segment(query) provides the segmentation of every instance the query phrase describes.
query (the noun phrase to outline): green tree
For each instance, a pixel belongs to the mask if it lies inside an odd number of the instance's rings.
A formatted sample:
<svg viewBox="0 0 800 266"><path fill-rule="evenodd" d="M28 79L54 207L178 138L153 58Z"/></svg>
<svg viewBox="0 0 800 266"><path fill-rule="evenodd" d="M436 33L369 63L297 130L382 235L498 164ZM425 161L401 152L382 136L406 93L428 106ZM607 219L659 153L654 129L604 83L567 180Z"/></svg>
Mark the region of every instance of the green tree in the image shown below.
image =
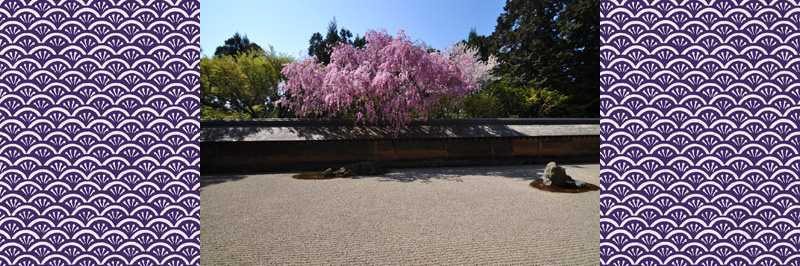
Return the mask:
<svg viewBox="0 0 800 266"><path fill-rule="evenodd" d="M490 44L488 38L483 35L478 35L476 30L473 26L470 31L467 40L462 40L468 47L473 48L477 48L482 61L487 61L489 56L489 48Z"/></svg>
<svg viewBox="0 0 800 266"><path fill-rule="evenodd" d="M244 118L283 117L288 115L285 109L275 106L275 101L279 100L278 84L285 78L280 74L284 64L294 61L292 57L282 54L277 54L271 45L268 53L261 49L248 51L236 55L214 56L213 58L203 57L200 62L201 94L201 118Z"/></svg>
<svg viewBox="0 0 800 266"><path fill-rule="evenodd" d="M578 110L583 110L582 116L589 117L599 117L600 79L600 66L598 58L600 57L600 26L599 5L598 1L581 0L583 1L571 1L566 6L565 10L558 18L560 29L567 45L568 70L574 85L567 90Z"/></svg>
<svg viewBox="0 0 800 266"><path fill-rule="evenodd" d="M235 57L243 53L251 51L259 50L263 50L260 46L255 43L251 42L247 36L241 36L237 31L232 37L226 40L222 46L218 46L215 51L214 56L224 56L231 55Z"/></svg>
<svg viewBox="0 0 800 266"><path fill-rule="evenodd" d="M539 116L543 114L556 117L599 117L599 47L599 3L594 0L507 0L504 12L500 16L494 32L488 37L490 45L489 52L497 56L502 63L495 69L496 74L503 76L505 83L503 87L516 91L505 94L517 94L520 87L528 90L523 95L528 109L519 113L522 116ZM535 106L542 103L549 106Z"/></svg>
<svg viewBox="0 0 800 266"><path fill-rule="evenodd" d="M365 37L359 37L359 35L357 34L353 42L353 46L358 48L365 47L366 43L366 41Z"/></svg>
<svg viewBox="0 0 800 266"><path fill-rule="evenodd" d="M332 51L331 47L343 42L356 47L364 47L366 43L365 38L357 35L351 42L352 34L349 30L343 28L340 30L337 29L337 22L335 16L329 23L325 39L319 32L312 34L312 35L309 41L309 47L308 52L309 56L316 56L325 65L330 64L330 56Z"/></svg>

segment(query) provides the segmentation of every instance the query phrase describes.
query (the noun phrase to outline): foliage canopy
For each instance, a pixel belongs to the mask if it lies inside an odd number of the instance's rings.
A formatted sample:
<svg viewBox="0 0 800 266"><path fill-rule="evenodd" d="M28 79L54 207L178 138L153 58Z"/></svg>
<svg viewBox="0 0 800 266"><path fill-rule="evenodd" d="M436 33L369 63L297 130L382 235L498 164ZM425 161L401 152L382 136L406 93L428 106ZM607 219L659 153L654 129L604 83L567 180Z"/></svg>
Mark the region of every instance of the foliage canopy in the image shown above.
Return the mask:
<svg viewBox="0 0 800 266"><path fill-rule="evenodd" d="M283 79L281 72L284 64L292 62L293 58L286 55L276 53L271 46L269 52L260 49L247 51L243 53L234 55L218 56L211 58L203 57L200 62L201 104L201 115L205 118L246 118L279 117L286 114L287 112L275 106L275 102L281 97L278 93L278 85Z"/></svg>
<svg viewBox="0 0 800 266"><path fill-rule="evenodd" d="M293 58L261 50L259 46L237 33L215 51L216 57L201 59L201 117L208 118L286 117L294 114L338 118L349 118L371 122L381 121L400 126L412 118L565 117L599 117L599 3L594 0L507 0L493 33L488 36L479 35L473 27L465 40L442 51L413 43L401 32L394 39L383 31L372 31L363 37L354 37L349 30L338 27L335 17L331 20L325 33L314 33L309 40L308 59L285 65ZM282 91L278 89L285 74L288 79Z"/></svg>
<svg viewBox="0 0 800 266"><path fill-rule="evenodd" d="M500 16L495 30L488 38L488 42L483 43L476 36L475 43L483 45L502 62L495 71L496 74L503 77L506 88L526 88L525 97L531 104L519 111L518 115L528 117L599 117L599 2L594 0L507 0L504 12ZM539 105L548 103L553 106L543 107ZM502 91L497 93L511 93Z"/></svg>

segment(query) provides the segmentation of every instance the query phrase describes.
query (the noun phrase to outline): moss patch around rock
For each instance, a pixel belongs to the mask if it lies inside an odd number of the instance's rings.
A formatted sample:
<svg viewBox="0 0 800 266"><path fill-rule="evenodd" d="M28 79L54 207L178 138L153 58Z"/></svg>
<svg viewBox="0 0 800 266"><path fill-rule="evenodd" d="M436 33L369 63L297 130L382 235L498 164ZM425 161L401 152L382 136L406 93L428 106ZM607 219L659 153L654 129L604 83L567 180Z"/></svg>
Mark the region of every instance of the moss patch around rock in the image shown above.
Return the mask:
<svg viewBox="0 0 800 266"><path fill-rule="evenodd" d="M532 182L531 181L530 186L538 189L551 192L564 193L579 193L591 191L597 191L601 188L593 184L586 182L587 188L564 188L552 186L545 186L542 180L536 180Z"/></svg>

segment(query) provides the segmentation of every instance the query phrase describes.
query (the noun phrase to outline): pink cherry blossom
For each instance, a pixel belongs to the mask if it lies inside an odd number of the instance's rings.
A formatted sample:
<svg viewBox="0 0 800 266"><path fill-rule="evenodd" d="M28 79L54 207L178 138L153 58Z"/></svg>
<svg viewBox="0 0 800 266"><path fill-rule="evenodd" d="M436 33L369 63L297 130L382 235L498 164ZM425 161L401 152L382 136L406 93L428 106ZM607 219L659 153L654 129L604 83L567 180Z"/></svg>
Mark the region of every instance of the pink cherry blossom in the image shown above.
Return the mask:
<svg viewBox="0 0 800 266"><path fill-rule="evenodd" d="M355 113L356 122L372 123L385 122L393 126L395 134L414 118L427 119L428 113L436 108L443 98L449 98L457 104L470 95L480 89L482 85L495 79L489 72L497 63L494 57L485 63L478 60L477 50L465 48L463 44L454 45L443 52L427 52L426 45L416 46L401 29L395 37L388 35L385 29L367 31L365 36L367 43L366 48L356 48L343 43L333 47L330 64L324 66L314 57L285 64L282 73L288 79L280 85L285 96L277 103L295 110L298 115L307 115L318 116L322 115L335 116L350 112Z"/></svg>

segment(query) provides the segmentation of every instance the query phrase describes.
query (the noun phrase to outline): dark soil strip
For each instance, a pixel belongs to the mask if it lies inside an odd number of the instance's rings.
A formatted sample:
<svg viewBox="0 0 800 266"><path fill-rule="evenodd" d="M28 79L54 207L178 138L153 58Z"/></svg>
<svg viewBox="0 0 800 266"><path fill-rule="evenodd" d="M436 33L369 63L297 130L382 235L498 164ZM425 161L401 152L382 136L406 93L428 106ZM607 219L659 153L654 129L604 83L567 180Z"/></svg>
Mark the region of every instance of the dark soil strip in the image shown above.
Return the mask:
<svg viewBox="0 0 800 266"><path fill-rule="evenodd" d="M310 173L303 173L291 176L293 177L291 178L307 180L324 179L330 179L343 177L354 176L356 175L352 175L336 174L334 176L330 177L325 177L323 172L314 172Z"/></svg>
<svg viewBox="0 0 800 266"><path fill-rule="evenodd" d="M564 193L579 193L591 191L597 191L601 189L597 186L587 182L586 184L589 188L564 188L544 185L542 180L536 180L532 182L531 181L530 186L538 189L551 192Z"/></svg>

